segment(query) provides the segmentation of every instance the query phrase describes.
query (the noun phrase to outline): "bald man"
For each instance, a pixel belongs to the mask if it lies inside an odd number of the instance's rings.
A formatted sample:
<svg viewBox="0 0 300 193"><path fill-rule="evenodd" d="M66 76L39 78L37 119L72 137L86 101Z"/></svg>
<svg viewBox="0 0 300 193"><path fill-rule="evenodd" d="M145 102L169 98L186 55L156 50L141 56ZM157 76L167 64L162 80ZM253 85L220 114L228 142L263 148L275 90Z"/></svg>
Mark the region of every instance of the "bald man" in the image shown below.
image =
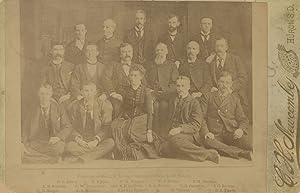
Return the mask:
<svg viewBox="0 0 300 193"><path fill-rule="evenodd" d="M127 43L131 44L133 47L133 62L144 65L144 66L147 70L147 66L145 66L146 62L146 61L150 62L153 58L153 53L155 41L154 34L150 27L151 26L146 25L146 14L144 10L137 10L135 16L135 26L127 32L124 38L124 42Z"/></svg>
<svg viewBox="0 0 300 193"><path fill-rule="evenodd" d="M182 64L179 69L179 74L183 76L185 76L189 78L191 82L190 90L190 94L199 101L202 109L203 110L204 108L208 93L210 93L210 91L212 87L212 82L210 73L209 66L203 59L199 59L198 56L200 52L200 48L199 44L195 41L191 41L187 44L186 49L187 55L186 59L182 62Z"/></svg>
<svg viewBox="0 0 300 193"><path fill-rule="evenodd" d="M165 117L167 113L168 107L167 100L166 102L165 96L168 96L171 92L175 91L175 83L177 78L179 74L176 66L174 62L167 60L167 56L168 52L167 45L163 43L158 43L155 49L155 57L154 62L150 64L149 70L147 76L147 82L149 87L153 90L152 93L155 99L154 104L154 124L157 130L158 129L157 133L164 137L167 134L164 129L165 127Z"/></svg>
<svg viewBox="0 0 300 193"><path fill-rule="evenodd" d="M216 36L212 29L213 25L213 21L212 18L208 17L202 17L200 20L200 33L195 34L195 35L190 39L198 42L200 46L200 54L198 55L198 59L199 58L205 59L214 53L214 47Z"/></svg>
<svg viewBox="0 0 300 193"><path fill-rule="evenodd" d="M96 44L97 44L99 52L98 59L101 62L105 64L110 64L115 62L119 60L119 47L121 43L121 41L116 37L115 36L116 24L114 20L110 19L106 19L103 24L103 37L99 40L98 40Z"/></svg>
<svg viewBox="0 0 300 193"><path fill-rule="evenodd" d="M88 43L86 39L86 35L87 31L86 26L83 24L78 24L74 26L74 30L75 38L74 40L67 44L65 51L65 60L75 65L77 65L83 63L84 63L85 59L84 51L86 46Z"/></svg>

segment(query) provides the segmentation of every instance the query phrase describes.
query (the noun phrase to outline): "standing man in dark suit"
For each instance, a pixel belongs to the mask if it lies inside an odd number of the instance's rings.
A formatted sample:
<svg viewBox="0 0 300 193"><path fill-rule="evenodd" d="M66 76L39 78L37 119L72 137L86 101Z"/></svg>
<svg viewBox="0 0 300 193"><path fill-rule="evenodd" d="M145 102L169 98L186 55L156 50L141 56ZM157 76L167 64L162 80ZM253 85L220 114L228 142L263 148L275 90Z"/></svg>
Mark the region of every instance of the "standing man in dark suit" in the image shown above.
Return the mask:
<svg viewBox="0 0 300 193"><path fill-rule="evenodd" d="M72 124L74 129L72 135L72 140L66 146L66 152L79 159L75 161L78 161L84 162L99 159L106 155L112 151L114 146L114 142L111 136L110 125L109 125L112 120L112 109L102 109L99 104L97 100L97 90L96 85L92 82L85 82L81 90L83 98L75 103L72 108L71 113L71 118Z"/></svg>
<svg viewBox="0 0 300 193"><path fill-rule="evenodd" d="M109 65L119 60L119 47L121 43L121 41L115 36L116 24L114 20L110 19L106 19L103 24L103 29L104 37L99 40L98 40L96 44L97 44L99 52L98 59L101 62L107 65L108 64Z"/></svg>
<svg viewBox="0 0 300 193"><path fill-rule="evenodd" d="M196 99L189 94L190 85L190 81L188 77L183 76L179 76L176 82L176 93L169 98L169 105L170 109L168 118L169 122L168 126L169 130L169 134L167 142L162 145L162 154L169 157L169 156L177 158L190 160L201 161L209 160L218 164L219 160L219 155L217 151L213 149L206 149L203 142L205 138L210 138L211 136L208 131L207 126L202 113L200 105Z"/></svg>
<svg viewBox="0 0 300 193"><path fill-rule="evenodd" d="M77 65L82 63L85 61L85 57L84 52L85 48L88 43L86 39L86 35L87 31L86 26L83 24L78 24L74 26L75 35L75 39L68 44L67 43L65 54L65 60L75 65Z"/></svg>
<svg viewBox="0 0 300 193"><path fill-rule="evenodd" d="M24 126L22 126L22 134L23 154L22 160L26 163L38 163L42 164L51 163L56 163L60 160L62 155L64 151L65 142L66 138L71 134L72 128L66 113L64 109L54 100L52 98L53 91L51 85L47 84L43 84L39 89L38 96L39 94L39 103L35 105L32 111L29 111L30 113L28 118Z"/></svg>
<svg viewBox="0 0 300 193"><path fill-rule="evenodd" d="M85 63L76 66L75 70L72 76L71 82L71 86L73 102L74 104L74 99L76 100L80 100L83 98L82 93L81 91L84 85L88 82L92 82L96 85L97 91L97 95L101 105L100 104L101 108L106 109L112 109L112 107L111 103L107 100L107 96L104 89L102 81L105 67L106 66L102 63L97 61L97 57L99 53L98 50L97 46L94 44L90 44L86 46L85 53L86 59Z"/></svg>
<svg viewBox="0 0 300 193"><path fill-rule="evenodd" d="M199 101L199 102L201 106L202 110L204 110L205 103L210 92L212 87L212 82L209 67L209 65L202 59L197 58L198 55L200 50L199 44L195 41L191 41L187 44L186 49L187 53L187 57L182 63L179 69L179 73L180 75L189 77L191 81L190 90L190 94Z"/></svg>
<svg viewBox="0 0 300 193"><path fill-rule="evenodd" d="M154 43L155 45L154 34L153 32L147 24L146 26L146 15L145 11L141 10L137 10L136 13L135 18L136 24L133 28L128 31L124 38L124 42L127 43L131 44L133 47L133 62L143 65L147 70L147 66L145 66L146 61L150 61L153 59Z"/></svg>
<svg viewBox="0 0 300 193"><path fill-rule="evenodd" d="M180 23L179 19L177 15L172 14L168 16L168 31L160 36L158 39L158 43L161 42L167 45L168 47L168 52L167 59L170 60L176 64L177 68L179 68L180 64L180 62L183 58L185 54L185 48L184 50L185 44L185 38L183 32L179 30L180 24Z"/></svg>
<svg viewBox="0 0 300 193"><path fill-rule="evenodd" d="M214 32L212 30L213 25L213 21L212 18L208 17L202 17L200 20L200 33L199 33L193 36L191 40L197 41L199 43L200 47L200 53L198 56L198 57L203 59L206 60L207 58L208 57L214 53L214 49L216 36Z"/></svg>
<svg viewBox="0 0 300 193"><path fill-rule="evenodd" d="M232 84L233 92L236 94L240 97L241 103L243 107L245 114L248 115L249 107L247 89L248 91L248 76L244 65L239 57L227 52L228 48L228 43L226 39L221 37L216 40L215 47L216 54L212 61L211 62L210 66L210 70L212 77L213 83L213 87L212 91L218 90L217 87L217 82L220 77L221 72L226 71L230 73L232 77L233 81L233 86Z"/></svg>
<svg viewBox="0 0 300 193"><path fill-rule="evenodd" d="M51 85L53 89L53 95L52 97L59 103L67 103L69 100L71 96L71 77L74 69L74 65L64 60L64 55L65 51L64 46L60 43L56 42L58 43L53 43L53 46L51 52L52 59L47 66L43 69L42 78L42 83L44 84L46 83Z"/></svg>
<svg viewBox="0 0 300 193"><path fill-rule="evenodd" d="M153 63L149 65L149 70L147 74L147 80L148 86L152 89L152 93L154 100L154 128L158 134L164 137L167 135L166 125L165 117L167 116L168 108L168 103L166 97L170 92L175 91L175 86L176 80L179 74L176 65L171 61L167 59L168 50L167 45L162 43L158 43L155 49L156 56Z"/></svg>
<svg viewBox="0 0 300 193"><path fill-rule="evenodd" d="M215 139L225 144L237 147L245 151L237 150L237 156L246 158L250 160L252 159L251 156L252 146L249 140L248 133L249 127L249 123L248 119L245 115L241 105L239 97L233 93L232 86L233 88L233 82L231 74L228 72L224 71L219 75L218 84L218 91L212 92L210 97L208 101L206 113L207 123L209 131L213 134ZM209 147L215 147L218 151L220 148L214 144Z"/></svg>

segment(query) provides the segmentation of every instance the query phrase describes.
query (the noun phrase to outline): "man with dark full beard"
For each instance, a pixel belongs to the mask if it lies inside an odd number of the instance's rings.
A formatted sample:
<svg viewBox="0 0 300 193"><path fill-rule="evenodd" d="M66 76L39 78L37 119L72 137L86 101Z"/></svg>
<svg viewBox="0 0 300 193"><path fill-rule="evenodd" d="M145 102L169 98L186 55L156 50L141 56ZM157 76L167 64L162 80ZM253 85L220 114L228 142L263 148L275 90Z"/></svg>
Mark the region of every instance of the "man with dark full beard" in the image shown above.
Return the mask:
<svg viewBox="0 0 300 193"><path fill-rule="evenodd" d="M168 53L167 58L176 64L177 68L179 67L181 59L184 57L185 49L184 51L185 43L185 38L183 33L180 29L180 24L179 17L176 15L172 14L168 16L168 31L163 34L158 38L158 42L160 42L165 43L168 47Z"/></svg>
<svg viewBox="0 0 300 193"><path fill-rule="evenodd" d="M147 79L148 85L152 90L152 94L154 98L154 129L157 129L157 133L163 137L167 135L167 130L165 130L165 118L167 114L168 107L168 103L166 100L166 96L173 91L175 91L175 83L178 76L178 72L177 68L175 64L169 60L167 60L167 56L168 52L167 45L163 43L158 43L155 49L155 53L156 55L153 63L149 65L149 71L147 75Z"/></svg>

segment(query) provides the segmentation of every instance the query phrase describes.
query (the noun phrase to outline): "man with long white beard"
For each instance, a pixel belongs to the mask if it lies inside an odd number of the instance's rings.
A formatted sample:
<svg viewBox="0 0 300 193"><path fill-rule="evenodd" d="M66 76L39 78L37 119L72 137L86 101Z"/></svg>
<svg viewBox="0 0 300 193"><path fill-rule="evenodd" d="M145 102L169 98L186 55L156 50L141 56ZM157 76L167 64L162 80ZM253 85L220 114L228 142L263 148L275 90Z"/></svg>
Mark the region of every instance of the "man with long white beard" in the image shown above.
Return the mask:
<svg viewBox="0 0 300 193"><path fill-rule="evenodd" d="M149 65L149 71L147 77L147 81L148 85L152 90L152 94L154 98L154 129L157 129L157 133L163 137L167 135L167 132L165 122L165 116L167 115L168 107L168 103L166 98L171 92L175 91L175 83L177 78L179 74L177 68L175 64L169 60L167 60L168 49L166 44L162 43L158 43L155 49L155 58L153 63Z"/></svg>

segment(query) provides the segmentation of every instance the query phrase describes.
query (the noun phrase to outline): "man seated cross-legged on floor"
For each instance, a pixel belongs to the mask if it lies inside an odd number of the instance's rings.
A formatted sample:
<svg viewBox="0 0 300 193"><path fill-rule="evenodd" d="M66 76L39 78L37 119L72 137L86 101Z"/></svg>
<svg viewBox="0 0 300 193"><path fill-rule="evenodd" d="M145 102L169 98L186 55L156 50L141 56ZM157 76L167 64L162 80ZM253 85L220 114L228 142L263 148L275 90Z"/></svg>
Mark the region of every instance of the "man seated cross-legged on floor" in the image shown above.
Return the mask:
<svg viewBox="0 0 300 193"><path fill-rule="evenodd" d="M26 119L24 127L22 129L22 136L23 152L22 161L25 163L38 163L42 164L57 163L61 158L64 151L65 143L65 139L71 134L72 128L66 113L63 107L61 106L52 98L53 92L51 85L47 84L42 84L40 88L38 93L39 97L39 101L34 107L32 111L29 111L29 117Z"/></svg>
<svg viewBox="0 0 300 193"><path fill-rule="evenodd" d="M232 90L232 85L233 83L231 74L225 71L220 74L218 82L218 91L212 92L208 100L206 110L206 115L210 138L213 138L224 144L216 143L212 143L211 144L212 140L206 140L207 145L211 148L217 149L222 156L222 154L229 155L223 150L230 148L232 151L231 157L238 158L242 157L250 160L252 159L251 155L252 147L248 136L249 122L243 110L242 106L240 102L239 95ZM222 144L229 145L226 147Z"/></svg>
<svg viewBox="0 0 300 193"><path fill-rule="evenodd" d="M73 140L66 145L66 154L78 158L72 161L83 162L100 159L112 152L114 146L114 142L111 136L110 127L110 123L112 120L112 108L100 108L99 102L96 97L97 91L96 85L92 82L88 82L83 85L81 92L83 98L75 103L71 111L71 119L73 127L73 131L72 136Z"/></svg>

